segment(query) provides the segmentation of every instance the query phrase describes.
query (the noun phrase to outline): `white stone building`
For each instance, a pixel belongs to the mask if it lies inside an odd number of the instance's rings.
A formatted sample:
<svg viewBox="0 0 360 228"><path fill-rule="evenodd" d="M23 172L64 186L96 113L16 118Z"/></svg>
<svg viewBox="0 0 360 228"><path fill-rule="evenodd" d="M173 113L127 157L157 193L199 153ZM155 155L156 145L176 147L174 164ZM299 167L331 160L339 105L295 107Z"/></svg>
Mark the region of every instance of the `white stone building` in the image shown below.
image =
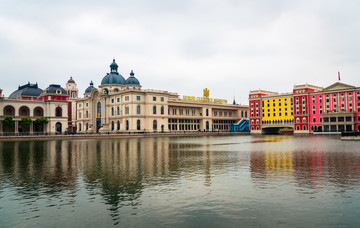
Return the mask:
<svg viewBox="0 0 360 228"><path fill-rule="evenodd" d="M113 63L110 66L111 72L104 76L99 87L95 88L92 82L85 92L84 97L77 100L77 132L84 132L92 133L101 132L120 133L129 132L167 132L171 131L176 132L183 131L187 132L192 131L229 131L229 124L234 123L248 116L248 106L243 106L234 104L216 103L212 98L198 99L181 99L178 94L166 91L143 89L131 70L129 78L125 80L123 76L118 73L118 66L113 59Z"/></svg>

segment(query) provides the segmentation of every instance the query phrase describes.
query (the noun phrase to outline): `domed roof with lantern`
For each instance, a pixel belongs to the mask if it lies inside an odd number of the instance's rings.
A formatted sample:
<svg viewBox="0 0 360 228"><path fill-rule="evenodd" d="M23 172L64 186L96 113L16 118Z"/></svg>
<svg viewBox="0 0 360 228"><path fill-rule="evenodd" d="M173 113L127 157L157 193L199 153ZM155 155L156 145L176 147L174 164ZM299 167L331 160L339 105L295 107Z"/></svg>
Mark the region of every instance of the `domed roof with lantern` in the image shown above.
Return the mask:
<svg viewBox="0 0 360 228"><path fill-rule="evenodd" d="M91 81L89 86L85 91L85 93L89 93L93 90L91 89L94 89L94 86L92 85L94 85L92 81Z"/></svg>
<svg viewBox="0 0 360 228"><path fill-rule="evenodd" d="M109 85L116 84L125 85L125 80L123 76L118 73L118 66L115 61L115 59L113 59L113 61L110 66L110 73L106 73L108 74L104 76L101 82L101 85Z"/></svg>
<svg viewBox="0 0 360 228"><path fill-rule="evenodd" d="M127 79L126 80L126 85L140 85L140 84L137 78L134 77L134 73L132 69L130 75L131 76Z"/></svg>

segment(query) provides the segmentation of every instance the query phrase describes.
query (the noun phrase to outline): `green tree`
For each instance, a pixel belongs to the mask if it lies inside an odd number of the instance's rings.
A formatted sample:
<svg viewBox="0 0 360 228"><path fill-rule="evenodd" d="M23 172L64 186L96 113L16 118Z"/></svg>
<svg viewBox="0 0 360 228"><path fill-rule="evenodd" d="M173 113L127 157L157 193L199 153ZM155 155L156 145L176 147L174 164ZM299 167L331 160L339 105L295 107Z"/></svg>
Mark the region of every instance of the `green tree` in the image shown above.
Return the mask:
<svg viewBox="0 0 360 228"><path fill-rule="evenodd" d="M47 124L49 122L47 118L45 117L39 117L41 118L36 118L35 122L39 124Z"/></svg>
<svg viewBox="0 0 360 228"><path fill-rule="evenodd" d="M29 129L32 122L32 121L31 119L27 117L23 117L21 120L20 124L23 129L25 130Z"/></svg>
<svg viewBox="0 0 360 228"><path fill-rule="evenodd" d="M44 128L44 125L48 123L50 121L45 117L39 117L41 118L36 118L34 122L35 122L35 129L38 129L35 131L40 131L42 132Z"/></svg>
<svg viewBox="0 0 360 228"><path fill-rule="evenodd" d="M8 116L3 119L5 120L2 120L3 125L7 127L11 127L15 125L13 124L16 122L14 122L12 117L10 116Z"/></svg>

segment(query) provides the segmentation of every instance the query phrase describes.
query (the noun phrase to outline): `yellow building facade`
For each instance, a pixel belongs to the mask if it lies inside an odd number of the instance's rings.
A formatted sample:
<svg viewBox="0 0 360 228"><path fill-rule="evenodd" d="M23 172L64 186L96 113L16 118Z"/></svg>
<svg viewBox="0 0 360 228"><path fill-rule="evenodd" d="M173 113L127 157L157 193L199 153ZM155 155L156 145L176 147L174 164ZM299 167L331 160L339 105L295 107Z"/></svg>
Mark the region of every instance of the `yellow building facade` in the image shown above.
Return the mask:
<svg viewBox="0 0 360 228"><path fill-rule="evenodd" d="M293 115L293 107L292 109L293 100L292 96L289 94L285 95L282 95L274 97L269 97L262 99L262 122L270 124L271 123L278 123L290 121L293 121L294 116Z"/></svg>

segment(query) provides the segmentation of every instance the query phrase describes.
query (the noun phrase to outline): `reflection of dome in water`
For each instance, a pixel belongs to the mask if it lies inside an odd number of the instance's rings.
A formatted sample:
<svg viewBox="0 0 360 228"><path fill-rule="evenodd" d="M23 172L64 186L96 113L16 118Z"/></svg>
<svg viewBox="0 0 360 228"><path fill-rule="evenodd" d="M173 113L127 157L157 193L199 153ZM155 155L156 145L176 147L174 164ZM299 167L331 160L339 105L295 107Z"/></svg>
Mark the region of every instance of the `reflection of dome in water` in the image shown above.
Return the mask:
<svg viewBox="0 0 360 228"><path fill-rule="evenodd" d="M140 85L139 80L134 77L134 73L135 72L131 71L130 76L127 80L126 78L126 84L129 85Z"/></svg>
<svg viewBox="0 0 360 228"><path fill-rule="evenodd" d="M124 85L125 84L125 80L123 76L118 73L117 68L118 70L118 65L116 64L115 59L113 59L113 63L110 66L111 71L105 76L103 78L101 82L101 85L114 84L120 84Z"/></svg>

